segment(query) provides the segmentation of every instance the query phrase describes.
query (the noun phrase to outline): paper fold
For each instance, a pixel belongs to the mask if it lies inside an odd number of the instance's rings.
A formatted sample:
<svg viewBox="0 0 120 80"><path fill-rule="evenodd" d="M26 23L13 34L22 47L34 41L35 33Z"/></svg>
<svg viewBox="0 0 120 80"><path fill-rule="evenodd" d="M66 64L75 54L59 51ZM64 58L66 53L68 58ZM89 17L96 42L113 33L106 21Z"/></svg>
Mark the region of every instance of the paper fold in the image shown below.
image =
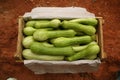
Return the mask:
<svg viewBox="0 0 120 80"><path fill-rule="evenodd" d="M96 71L98 68L100 63L101 63L100 59L95 59L97 60L81 60L69 62L67 61L47 61L33 60L24 60L24 65L34 72L35 74L39 74L52 73L76 73L85 72L89 72Z"/></svg>
<svg viewBox="0 0 120 80"><path fill-rule="evenodd" d="M64 19L79 18L91 18L92 16L92 18L96 16L92 13L88 12L85 8L75 7L38 7L33 9L32 10L32 11L28 13L25 13L23 17L25 18L30 17L33 19L48 19L57 18Z"/></svg>

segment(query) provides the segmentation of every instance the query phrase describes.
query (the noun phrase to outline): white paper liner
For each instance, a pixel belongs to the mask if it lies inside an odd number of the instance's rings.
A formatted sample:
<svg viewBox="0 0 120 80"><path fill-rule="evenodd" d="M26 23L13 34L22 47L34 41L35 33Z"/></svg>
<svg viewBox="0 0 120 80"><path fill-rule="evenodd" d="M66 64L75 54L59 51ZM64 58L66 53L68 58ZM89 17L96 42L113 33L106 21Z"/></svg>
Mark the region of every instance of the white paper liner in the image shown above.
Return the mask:
<svg viewBox="0 0 120 80"><path fill-rule="evenodd" d="M100 59L95 59L97 60L81 60L69 62L67 61L47 61L33 60L24 60L24 65L27 67L36 74L40 74L51 73L73 73L88 72L92 72L97 70L99 66L100 62L101 63Z"/></svg>
<svg viewBox="0 0 120 80"><path fill-rule="evenodd" d="M32 10L31 12L24 15L24 18L31 17L33 19L48 19L57 18L64 19L79 18L92 18L90 17L95 18L95 15L92 13L88 12L85 8L75 7L38 7L33 9Z"/></svg>

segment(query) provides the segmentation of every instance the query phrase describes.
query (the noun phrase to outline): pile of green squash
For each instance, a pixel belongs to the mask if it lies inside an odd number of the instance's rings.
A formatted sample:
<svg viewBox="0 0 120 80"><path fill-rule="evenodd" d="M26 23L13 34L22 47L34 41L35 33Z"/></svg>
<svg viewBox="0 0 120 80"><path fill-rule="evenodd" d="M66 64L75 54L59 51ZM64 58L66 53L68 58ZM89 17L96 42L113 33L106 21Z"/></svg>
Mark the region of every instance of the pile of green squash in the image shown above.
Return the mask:
<svg viewBox="0 0 120 80"><path fill-rule="evenodd" d="M98 20L95 18L83 18L79 19L71 19L67 20L59 19L53 19L45 20L41 19L35 20L30 20L26 22L24 28L23 27L23 32L24 38L22 42L24 48L22 54L25 59L30 60L37 60L54 61L63 61L63 60L67 61L84 60L93 60L97 58L100 51L100 48L97 42L96 43L96 38L95 33L96 35L96 29L98 26Z"/></svg>

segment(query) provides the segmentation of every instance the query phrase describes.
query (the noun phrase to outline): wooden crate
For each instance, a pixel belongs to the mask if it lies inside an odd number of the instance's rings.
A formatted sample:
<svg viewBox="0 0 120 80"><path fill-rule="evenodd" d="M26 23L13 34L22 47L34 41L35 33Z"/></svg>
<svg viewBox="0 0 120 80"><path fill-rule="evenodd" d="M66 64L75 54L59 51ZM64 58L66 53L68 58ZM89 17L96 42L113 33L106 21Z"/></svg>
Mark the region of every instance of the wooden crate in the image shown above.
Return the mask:
<svg viewBox="0 0 120 80"><path fill-rule="evenodd" d="M24 36L23 33L23 29L25 25L24 26L25 22L25 21L23 17L21 17L23 16L19 17L19 21L18 32L17 47L16 53L15 53L14 57L17 62L23 62L22 51L23 50L22 41ZM99 55L98 56L100 57L101 61L106 58L106 54L104 53L103 46L103 31L102 27L103 23L103 18L101 17L97 17L95 18L99 21L96 34L96 39L98 43L98 45L99 45L101 50L100 51Z"/></svg>

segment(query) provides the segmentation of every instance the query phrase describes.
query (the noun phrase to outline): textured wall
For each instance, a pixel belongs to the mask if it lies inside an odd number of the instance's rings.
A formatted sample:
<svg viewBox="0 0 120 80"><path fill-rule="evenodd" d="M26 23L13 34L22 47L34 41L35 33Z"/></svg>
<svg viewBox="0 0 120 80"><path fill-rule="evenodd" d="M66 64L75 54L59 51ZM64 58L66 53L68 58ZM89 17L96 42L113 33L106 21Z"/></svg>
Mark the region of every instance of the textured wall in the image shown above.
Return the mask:
<svg viewBox="0 0 120 80"><path fill-rule="evenodd" d="M116 74L115 72L120 69L120 40L120 15L120 0L0 0L0 80L5 80L9 77L14 77L18 79L19 80L115 80L116 76ZM39 75L35 75L29 70L21 63L16 63L13 58L13 56L16 50L17 32L18 26L17 22L18 18L19 15L23 15L26 12L30 11L33 8L38 6L49 7L60 7L65 6L63 7L70 6L84 7L88 9L88 11L92 12L96 14L96 16L101 16L104 18L105 22L103 26L104 36L104 49L107 54L108 57L105 62L101 64L98 71L93 73L89 73L71 74L49 74Z"/></svg>

